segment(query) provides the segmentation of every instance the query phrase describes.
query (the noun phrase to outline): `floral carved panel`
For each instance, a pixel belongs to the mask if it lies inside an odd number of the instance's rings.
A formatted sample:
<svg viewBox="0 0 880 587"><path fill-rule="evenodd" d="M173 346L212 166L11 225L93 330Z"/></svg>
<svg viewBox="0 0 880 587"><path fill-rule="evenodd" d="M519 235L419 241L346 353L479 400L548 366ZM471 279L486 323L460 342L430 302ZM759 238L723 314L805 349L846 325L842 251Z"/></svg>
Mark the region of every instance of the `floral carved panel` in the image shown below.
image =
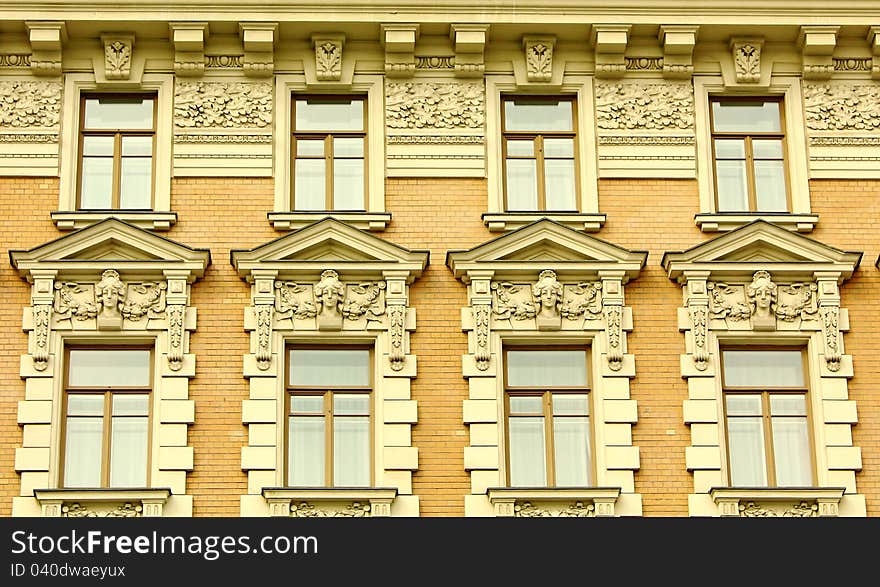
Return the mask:
<svg viewBox="0 0 880 587"><path fill-rule="evenodd" d="M647 83L597 83L596 88L596 122L599 129L623 131L634 130L668 130L673 131L694 130L694 100L692 87L688 84L680 83L653 84Z"/></svg>
<svg viewBox="0 0 880 587"><path fill-rule="evenodd" d="M863 85L849 84L806 84L803 86L805 113L807 128L813 131L845 131L880 132L880 84Z"/></svg>
<svg viewBox="0 0 880 587"><path fill-rule="evenodd" d="M184 128L266 128L272 123L272 86L268 83L255 83L187 82L177 81L175 91L174 122L177 127Z"/></svg>
<svg viewBox="0 0 880 587"><path fill-rule="evenodd" d="M476 83L393 82L387 82L385 87L386 95L386 123L389 128L400 129L482 129L485 118L485 92L482 84Z"/></svg>
<svg viewBox="0 0 880 587"><path fill-rule="evenodd" d="M54 82L14 81L0 81L0 127L13 128L46 128L58 126L60 117L62 87L60 83Z"/></svg>

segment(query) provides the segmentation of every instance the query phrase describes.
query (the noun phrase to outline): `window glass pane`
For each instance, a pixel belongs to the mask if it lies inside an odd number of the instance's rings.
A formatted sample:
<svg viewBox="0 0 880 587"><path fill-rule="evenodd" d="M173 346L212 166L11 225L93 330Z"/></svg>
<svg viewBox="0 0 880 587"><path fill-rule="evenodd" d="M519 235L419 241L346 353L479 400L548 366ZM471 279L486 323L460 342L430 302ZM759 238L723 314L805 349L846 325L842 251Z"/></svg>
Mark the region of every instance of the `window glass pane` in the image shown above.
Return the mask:
<svg viewBox="0 0 880 587"><path fill-rule="evenodd" d="M370 399L368 395L362 394L334 394L333 399L333 411L334 415L369 415L370 405Z"/></svg>
<svg viewBox="0 0 880 587"><path fill-rule="evenodd" d="M585 394L553 394L552 398L553 412L553 416L574 415L589 415L589 404L588 400L589 396Z"/></svg>
<svg viewBox="0 0 880 587"><path fill-rule="evenodd" d="M577 211L575 185L575 176L574 159L545 159L545 197L547 210L572 211Z"/></svg>
<svg viewBox="0 0 880 587"><path fill-rule="evenodd" d="M111 197L113 176L113 157L83 157L82 166L82 182L80 194L80 206L84 209L110 209L112 201Z"/></svg>
<svg viewBox="0 0 880 587"><path fill-rule="evenodd" d="M736 350L723 351L724 378L726 386L790 387L804 387L804 375L802 361L802 353L798 350L762 351Z"/></svg>
<svg viewBox="0 0 880 587"><path fill-rule="evenodd" d="M85 136L83 139L83 155L88 156L114 156L114 144L115 140L113 136Z"/></svg>
<svg viewBox="0 0 880 587"><path fill-rule="evenodd" d="M779 108L779 102L773 101L757 101L712 101L712 107L714 131L719 132L781 132L781 126Z"/></svg>
<svg viewBox="0 0 880 587"><path fill-rule="evenodd" d="M125 97L103 96L104 97L86 99L84 129L153 129L153 98Z"/></svg>
<svg viewBox="0 0 880 587"><path fill-rule="evenodd" d="M112 400L112 416L144 416L148 415L149 409L149 395L143 394L114 394Z"/></svg>
<svg viewBox="0 0 880 587"><path fill-rule="evenodd" d="M99 417L68 418L66 424L65 447L65 458L64 486L69 488L74 487L99 487L101 483L101 470L103 431L103 419Z"/></svg>
<svg viewBox="0 0 880 587"><path fill-rule="evenodd" d="M762 419L758 418L728 418L728 435L731 485L743 487L766 487L767 483L763 433Z"/></svg>
<svg viewBox="0 0 880 587"><path fill-rule="evenodd" d="M306 156L324 157L324 149L325 141L322 139L318 140L306 139L296 139L296 154L301 157Z"/></svg>
<svg viewBox="0 0 880 587"><path fill-rule="evenodd" d="M777 485L781 487L789 486L807 487L813 485L808 428L806 418L772 418L772 430L773 436L774 458L776 469Z"/></svg>
<svg viewBox="0 0 880 587"><path fill-rule="evenodd" d="M507 207L508 211L533 211L538 209L536 161L532 159L506 159L506 185Z"/></svg>
<svg viewBox="0 0 880 587"><path fill-rule="evenodd" d="M589 419L585 417L565 417L556 419L553 423L554 431L555 468L556 486L561 487L568 487L577 486L582 487L590 485L590 460Z"/></svg>
<svg viewBox="0 0 880 587"><path fill-rule="evenodd" d="M544 148L544 156L547 157L570 158L574 157L574 139L556 138L545 138L543 142Z"/></svg>
<svg viewBox="0 0 880 587"><path fill-rule="evenodd" d="M720 160L716 162L716 170L719 211L749 211L747 180L745 161L733 160Z"/></svg>
<svg viewBox="0 0 880 587"><path fill-rule="evenodd" d="M539 396L511 396L509 400L509 409L511 414L543 414L543 398Z"/></svg>
<svg viewBox="0 0 880 587"><path fill-rule="evenodd" d="M510 350L507 354L507 362L508 385L514 387L585 387L587 383L586 350L544 350L518 351Z"/></svg>
<svg viewBox="0 0 880 587"><path fill-rule="evenodd" d="M510 131L573 131L572 101L568 100L538 99L525 97L520 97L504 101L505 130Z"/></svg>
<svg viewBox="0 0 880 587"><path fill-rule="evenodd" d="M144 487L148 485L147 481L148 419L144 417L114 417L112 423L110 475L110 487Z"/></svg>
<svg viewBox="0 0 880 587"><path fill-rule="evenodd" d="M295 99L295 131L311 131L315 130L332 131L344 130L351 131L363 131L364 127L363 117L364 103L362 99L345 97L311 97Z"/></svg>
<svg viewBox="0 0 880 587"><path fill-rule="evenodd" d="M153 136L124 136L122 139L122 156L152 156Z"/></svg>
<svg viewBox="0 0 880 587"><path fill-rule="evenodd" d="M92 394L87 395L83 394L70 394L68 397L67 414L70 416L103 416L104 410L104 395Z"/></svg>
<svg viewBox="0 0 880 587"><path fill-rule="evenodd" d="M295 164L295 176L294 191L297 210L323 210L327 209L325 192L326 188L325 159L296 159Z"/></svg>
<svg viewBox="0 0 880 587"><path fill-rule="evenodd" d="M152 183L152 159L148 157L123 157L121 163L120 209L148 209L152 207L151 201Z"/></svg>
<svg viewBox="0 0 880 587"><path fill-rule="evenodd" d="M291 369L290 381L291 385L324 387L341 386L351 386L370 387L370 355L369 350L363 349L342 350L332 349L295 349L291 351L290 361Z"/></svg>
<svg viewBox="0 0 880 587"><path fill-rule="evenodd" d="M291 395L291 412L298 413L307 413L322 414L324 410L324 396L313 396Z"/></svg>
<svg viewBox="0 0 880 587"><path fill-rule="evenodd" d="M364 179L364 159L334 159L333 168L334 175L333 196L334 210L365 210Z"/></svg>
<svg viewBox="0 0 880 587"><path fill-rule="evenodd" d="M722 140L714 140L716 158L721 159L745 159L745 144L744 140L738 139L726 139Z"/></svg>
<svg viewBox="0 0 880 587"><path fill-rule="evenodd" d="M368 418L347 416L345 417L335 417L333 430L334 486L341 487L362 487L370 485L370 434Z"/></svg>
<svg viewBox="0 0 880 587"><path fill-rule="evenodd" d="M752 141L753 157L760 159L783 159L782 141L780 140L754 139Z"/></svg>
<svg viewBox="0 0 880 587"><path fill-rule="evenodd" d="M364 158L364 139L360 138L334 138L334 157L345 157Z"/></svg>
<svg viewBox="0 0 880 587"><path fill-rule="evenodd" d="M518 157L534 157L534 139L528 139L526 140L506 140L507 156Z"/></svg>
<svg viewBox="0 0 880 587"><path fill-rule="evenodd" d="M760 395L727 394L726 397L726 408L728 416L760 416L762 413L762 403Z"/></svg>
<svg viewBox="0 0 880 587"><path fill-rule="evenodd" d="M325 445L324 417L289 417L288 477L288 481L291 486L304 486L311 487L324 485Z"/></svg>
<svg viewBox="0 0 880 587"><path fill-rule="evenodd" d="M758 210L769 212L784 212L788 209L783 161L779 160L755 160L754 164L755 178L755 186Z"/></svg>
<svg viewBox="0 0 880 587"><path fill-rule="evenodd" d="M511 486L518 487L530 486L535 487L541 487L546 486L546 474L544 433L544 419L540 417L518 417L509 419L510 481Z"/></svg>
<svg viewBox="0 0 880 587"><path fill-rule="evenodd" d="M770 405L771 415L778 416L806 416L806 399L804 395L792 395L772 394L770 397Z"/></svg>
<svg viewBox="0 0 880 587"><path fill-rule="evenodd" d="M112 386L141 387L150 386L150 351L145 349L141 350L117 350L81 349L70 351L69 382L71 386L107 387Z"/></svg>

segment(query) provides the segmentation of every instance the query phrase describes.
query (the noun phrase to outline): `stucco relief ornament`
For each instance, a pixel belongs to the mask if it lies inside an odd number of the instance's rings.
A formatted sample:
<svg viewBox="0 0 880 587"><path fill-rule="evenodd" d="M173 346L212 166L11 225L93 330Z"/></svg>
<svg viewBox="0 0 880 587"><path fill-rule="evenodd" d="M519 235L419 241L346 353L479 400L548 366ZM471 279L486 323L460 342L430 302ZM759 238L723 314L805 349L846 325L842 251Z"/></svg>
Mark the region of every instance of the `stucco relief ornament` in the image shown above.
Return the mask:
<svg viewBox="0 0 880 587"><path fill-rule="evenodd" d="M605 307L607 341L608 345L607 359L609 368L614 371L619 371L622 367L623 360L622 343L622 307L614 305Z"/></svg>
<svg viewBox="0 0 880 587"><path fill-rule="evenodd" d="M272 355L271 350L271 343L272 321L274 310L273 305L263 304L255 306L255 315L257 323L257 347L255 357L259 370L267 370L271 364Z"/></svg>
<svg viewBox="0 0 880 587"><path fill-rule="evenodd" d="M98 309L92 286L80 284L73 282L61 282L54 285L56 292L54 309L57 319L61 320L70 319L81 321L96 317Z"/></svg>
<svg viewBox="0 0 880 587"><path fill-rule="evenodd" d="M145 315L149 318L158 318L166 310L164 293L167 288L167 283L161 282L146 282L137 284L129 283L124 303L121 310L123 317L138 323Z"/></svg>
<svg viewBox="0 0 880 587"><path fill-rule="evenodd" d="M595 517L595 506L591 503L586 503L578 501L559 512L558 517Z"/></svg>
<svg viewBox="0 0 880 587"><path fill-rule="evenodd" d="M880 86L873 84L869 85L839 84L804 84L804 94L805 116L808 129L816 131L865 131L875 133L880 131Z"/></svg>
<svg viewBox="0 0 880 587"><path fill-rule="evenodd" d="M821 308L823 336L825 343L824 354L827 367L830 371L835 372L839 371L841 362L841 355L839 345L839 339L840 335L839 326L839 308L835 306L830 306Z"/></svg>
<svg viewBox="0 0 880 587"><path fill-rule="evenodd" d="M109 79L128 79L130 74L132 50L132 44L120 40L116 40L105 44L105 76Z"/></svg>
<svg viewBox="0 0 880 587"><path fill-rule="evenodd" d="M485 93L483 85L475 83L386 82L385 95L386 127L398 129L483 129L485 118Z"/></svg>
<svg viewBox="0 0 880 587"><path fill-rule="evenodd" d="M544 270L539 275L538 281L532 287L532 294L538 309L535 317L538 330L558 330L561 325L561 314L563 291L563 286L557 279L555 271L549 270Z"/></svg>
<svg viewBox="0 0 880 587"><path fill-rule="evenodd" d="M693 347L693 357L696 369L700 371L705 371L708 366L709 356L707 344L708 308L704 306L691 306L690 312L692 323Z"/></svg>
<svg viewBox="0 0 880 587"><path fill-rule="evenodd" d="M746 320L751 316L752 311L748 304L745 302L743 286L734 286L719 282L709 282L707 286L710 304L709 308L712 319L724 319L736 322Z"/></svg>
<svg viewBox="0 0 880 587"><path fill-rule="evenodd" d="M636 83L598 83L596 87L596 124L599 129L614 131L647 130L658 131L672 131L693 130L695 122L695 111L692 85L683 83L654 84ZM631 137L634 142L650 143L652 139L648 137Z"/></svg>
<svg viewBox="0 0 880 587"><path fill-rule="evenodd" d="M185 309L184 305L178 304L167 305L166 312L166 317L168 325L168 336L169 342L167 358L170 369L174 371L180 370L183 364L184 321Z"/></svg>
<svg viewBox="0 0 880 587"><path fill-rule="evenodd" d="M754 83L759 81L760 77L760 65L761 47L752 43L734 44L734 63L737 83Z"/></svg>
<svg viewBox="0 0 880 587"><path fill-rule="evenodd" d="M341 79L342 51L342 47L341 43L328 40L315 45L316 70L316 78L323 81L332 81Z"/></svg>
<svg viewBox="0 0 880 587"><path fill-rule="evenodd" d="M588 320L599 320L602 316L601 291L602 287L600 283L581 282L575 285L569 285L565 286L564 302L561 309L561 314L563 318L573 320L582 317Z"/></svg>
<svg viewBox="0 0 880 587"><path fill-rule="evenodd" d="M56 127L59 123L61 104L61 84L56 82L4 81L0 81L0 127L21 128L43 128Z"/></svg>
<svg viewBox="0 0 880 587"><path fill-rule="evenodd" d="M404 346L405 326L406 306L402 305L393 305L388 308L389 320L389 331L390 345L389 360L392 370L399 371L403 369L405 361Z"/></svg>
<svg viewBox="0 0 880 587"><path fill-rule="evenodd" d="M319 330L341 330L343 318L340 307L345 297L345 286L340 282L337 271L331 270L326 270L321 273L320 281L314 285L314 294L317 311L317 325Z"/></svg>
<svg viewBox="0 0 880 587"><path fill-rule="evenodd" d="M814 320L818 319L817 283L794 283L786 286L780 286L776 314L777 318L784 321L791 322L799 318L803 320Z"/></svg>
<svg viewBox="0 0 880 587"><path fill-rule="evenodd" d="M525 52L527 75L528 81L544 82L549 81L552 76L552 68L553 46L550 44L542 42L533 42L526 45Z"/></svg>
<svg viewBox="0 0 880 587"><path fill-rule="evenodd" d="M268 83L178 82L175 87L174 110L174 124L181 128L266 128L272 123L272 86Z"/></svg>
<svg viewBox="0 0 880 587"><path fill-rule="evenodd" d="M341 307L341 312L344 317L353 320L365 317L369 320L376 320L385 314L386 308L384 298L380 295L387 286L384 282L352 284L346 295L346 303Z"/></svg>
<svg viewBox="0 0 880 587"><path fill-rule="evenodd" d="M475 363L478 370L486 371L490 365L491 355L489 345L490 319L490 306L487 304L476 304L472 307L474 322L475 350L474 355Z"/></svg>
<svg viewBox="0 0 880 587"><path fill-rule="evenodd" d="M757 330L776 330L776 311L778 291L777 285L773 283L770 275L767 271L759 270L753 276L752 282L746 286L746 293L752 316L752 329Z"/></svg>
<svg viewBox="0 0 880 587"><path fill-rule="evenodd" d="M524 502L517 502L514 507L514 513L515 517L552 517L551 512L547 509L534 506L531 502L526 501Z"/></svg>
<svg viewBox="0 0 880 587"><path fill-rule="evenodd" d="M293 282L276 282L275 310L279 319L294 318L299 319L314 318L317 314L317 309L313 301L313 288L305 286L299 285Z"/></svg>
<svg viewBox="0 0 880 587"><path fill-rule="evenodd" d="M524 320L534 318L537 312L531 296L525 286L517 285L507 282L492 282L491 288L495 293L493 301L493 313L496 319L507 320L505 319Z"/></svg>
<svg viewBox="0 0 880 587"><path fill-rule="evenodd" d="M38 371L43 371L47 368L49 357L48 341L49 337L52 306L48 304L38 304L33 306L34 347L32 355L34 364L34 368Z"/></svg>
<svg viewBox="0 0 880 587"><path fill-rule="evenodd" d="M126 289L116 270L108 269L102 273L101 279L95 286L95 296L97 307L97 326L99 330L121 330L123 317L121 312Z"/></svg>

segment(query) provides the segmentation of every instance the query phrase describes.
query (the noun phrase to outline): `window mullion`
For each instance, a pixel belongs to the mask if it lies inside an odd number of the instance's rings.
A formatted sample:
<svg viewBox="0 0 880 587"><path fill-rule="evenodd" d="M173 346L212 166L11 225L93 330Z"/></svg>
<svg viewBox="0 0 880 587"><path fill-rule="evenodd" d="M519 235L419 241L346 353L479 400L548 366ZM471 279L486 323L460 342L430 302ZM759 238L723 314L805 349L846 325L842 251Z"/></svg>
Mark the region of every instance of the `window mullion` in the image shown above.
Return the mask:
<svg viewBox="0 0 880 587"><path fill-rule="evenodd" d="M333 141L333 134L328 134L325 138L325 172L326 176L325 199L325 205L327 206L327 210L330 211L334 209L333 204L334 199L333 188L333 170L334 164Z"/></svg>
<svg viewBox="0 0 880 587"><path fill-rule="evenodd" d="M545 178L544 165L544 146L543 135L538 135L535 139L536 177L538 196L538 210L546 210Z"/></svg>
<svg viewBox="0 0 880 587"><path fill-rule="evenodd" d="M547 483L549 487L556 487L555 475L554 442L553 427L552 404L552 393L547 390L544 394L544 415L546 464L547 476Z"/></svg>
<svg viewBox="0 0 880 587"><path fill-rule="evenodd" d="M325 484L328 488L335 486L333 475L334 454L333 435L333 420L332 405L333 395L331 391L324 391L324 398L325 437Z"/></svg>
<svg viewBox="0 0 880 587"><path fill-rule="evenodd" d="M101 487L110 488L110 450L112 419L112 393L108 391L103 394L104 398L104 420L103 431L101 471Z"/></svg>
<svg viewBox="0 0 880 587"><path fill-rule="evenodd" d="M120 209L121 205L121 170L122 148L122 133L116 132L114 136L113 174L111 192L111 208L116 209Z"/></svg>
<svg viewBox="0 0 880 587"><path fill-rule="evenodd" d="M767 478L769 487L776 487L775 456L773 446L772 415L770 411L770 393L765 390L762 394L762 406L765 442L765 453L767 457Z"/></svg>

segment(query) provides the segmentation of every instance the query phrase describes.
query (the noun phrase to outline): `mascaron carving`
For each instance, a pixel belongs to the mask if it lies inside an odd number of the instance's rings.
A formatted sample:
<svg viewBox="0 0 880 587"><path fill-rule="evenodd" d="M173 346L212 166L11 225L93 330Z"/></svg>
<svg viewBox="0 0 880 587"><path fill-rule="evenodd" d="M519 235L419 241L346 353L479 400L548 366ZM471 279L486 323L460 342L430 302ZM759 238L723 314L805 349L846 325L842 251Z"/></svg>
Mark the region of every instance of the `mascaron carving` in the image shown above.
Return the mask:
<svg viewBox="0 0 880 587"><path fill-rule="evenodd" d="M554 271L546 270L541 272L536 283L530 286L505 282L493 282L491 286L494 293L492 313L496 319L520 321L537 318L537 329L558 329L560 325L560 318L574 320L582 318L588 320L598 320L602 318L602 309L601 282L585 282L564 285L558 281Z"/></svg>
<svg viewBox="0 0 880 587"><path fill-rule="evenodd" d="M386 123L389 128L446 128L450 129L465 128L471 129L482 128L485 117L485 99L483 85L476 83L391 82L386 82Z"/></svg>
<svg viewBox="0 0 880 587"><path fill-rule="evenodd" d="M174 113L174 122L177 127L188 128L263 128L269 126L272 120L272 88L270 83L178 82L176 86Z"/></svg>
<svg viewBox="0 0 880 587"><path fill-rule="evenodd" d="M323 40L315 45L316 73L317 79L323 81L340 80L342 67L342 45L341 41L329 40Z"/></svg>
<svg viewBox="0 0 880 587"><path fill-rule="evenodd" d="M760 78L761 68L760 60L761 54L761 47L759 43L745 42L733 44L733 59L737 83L754 83L758 82Z"/></svg>
<svg viewBox="0 0 880 587"><path fill-rule="evenodd" d="M656 84L628 83L598 83L596 87L596 120L598 128L609 130L689 130L694 128L694 101L692 87L688 84L678 83Z"/></svg>
<svg viewBox="0 0 880 587"><path fill-rule="evenodd" d="M113 39L106 42L104 48L104 59L105 77L108 79L128 79L130 75L132 52L132 43L130 39Z"/></svg>
<svg viewBox="0 0 880 587"><path fill-rule="evenodd" d="M0 127L9 127L16 128L35 127L40 128L57 126L59 122L61 103L61 84L56 82L8 81L0 81Z"/></svg>
<svg viewBox="0 0 880 587"><path fill-rule="evenodd" d="M807 84L803 87L807 128L816 131L849 131L854 130L880 132L880 85L828 84Z"/></svg>
<svg viewBox="0 0 880 587"><path fill-rule="evenodd" d="M744 285L735 285L719 282L711 282L707 284L709 295L709 310L711 319L722 319L732 322L739 322L751 319L753 328L757 330L766 329L775 329L777 319L786 322L819 320L818 311L817 287L815 283L795 283L777 286L767 271L761 270L754 273L752 283Z"/></svg>

